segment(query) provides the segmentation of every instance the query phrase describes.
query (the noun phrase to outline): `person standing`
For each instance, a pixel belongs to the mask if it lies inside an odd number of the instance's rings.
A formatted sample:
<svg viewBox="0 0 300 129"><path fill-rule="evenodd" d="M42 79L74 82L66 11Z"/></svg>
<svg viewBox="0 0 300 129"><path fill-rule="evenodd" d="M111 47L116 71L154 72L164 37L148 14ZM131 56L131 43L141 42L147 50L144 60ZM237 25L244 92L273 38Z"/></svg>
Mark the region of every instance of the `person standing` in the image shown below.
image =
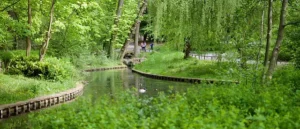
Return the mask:
<svg viewBox="0 0 300 129"><path fill-rule="evenodd" d="M151 51L153 51L153 48L154 44L155 43L151 42L150 47Z"/></svg>
<svg viewBox="0 0 300 129"><path fill-rule="evenodd" d="M144 50L146 53L146 44L147 46L146 41L143 41L141 44L142 50Z"/></svg>

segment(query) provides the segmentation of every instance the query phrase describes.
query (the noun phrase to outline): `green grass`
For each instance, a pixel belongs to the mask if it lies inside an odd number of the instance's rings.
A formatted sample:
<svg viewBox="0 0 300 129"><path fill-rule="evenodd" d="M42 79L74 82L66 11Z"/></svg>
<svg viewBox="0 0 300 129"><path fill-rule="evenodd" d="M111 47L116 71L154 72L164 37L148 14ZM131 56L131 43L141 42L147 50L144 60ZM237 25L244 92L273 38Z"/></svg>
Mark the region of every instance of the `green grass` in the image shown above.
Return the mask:
<svg viewBox="0 0 300 129"><path fill-rule="evenodd" d="M74 80L65 80L62 82L52 82L44 80L33 79L24 77L20 75L7 75L0 73L0 96L1 94L0 100L0 104L6 104L24 100L40 96L47 95L60 92L71 88L76 86L74 85L76 85Z"/></svg>
<svg viewBox="0 0 300 129"><path fill-rule="evenodd" d="M106 67L118 66L123 65L121 61L117 60L109 59L104 55L99 56L91 55L83 55L80 57L75 57L71 58L71 62L80 70L84 70L93 68Z"/></svg>
<svg viewBox="0 0 300 129"><path fill-rule="evenodd" d="M210 61L198 60L194 58L190 58L186 60L183 59L183 53L181 52L166 51L164 52L155 52L147 56L147 60L141 63L142 64L137 64L134 68L138 70L153 74L157 74L169 76L184 77L196 78L213 79L223 79L236 80L237 77L235 76L237 72L237 64L228 62L222 62Z"/></svg>
<svg viewBox="0 0 300 129"><path fill-rule="evenodd" d="M52 80L48 81L43 79L39 79L39 77L31 78L26 77L19 75L7 75L0 72L0 104L6 104L24 100L37 97L51 94L56 93L75 87L75 81L85 78L82 76L78 76L77 70L79 71L92 68L105 67L120 66L121 62L119 61L108 59L104 56L85 55L81 57L69 58L65 58L59 59L51 57L46 58L45 61L50 61L51 64L56 64L59 66L55 66L55 69L61 69L63 72L61 76L68 76L59 80ZM16 51L11 51L14 56L25 56L25 50L18 50ZM38 57L38 51L32 51L31 55ZM66 69L71 74L67 74ZM76 69L72 66L77 65ZM1 50L0 54L4 52Z"/></svg>
<svg viewBox="0 0 300 129"><path fill-rule="evenodd" d="M8 51L10 52L14 55L17 56L15 55L22 56L26 56L26 50L11 50L13 51ZM39 50L32 50L30 54L30 56L37 57L39 56ZM6 52L7 51L0 51L0 55L4 55L2 54Z"/></svg>

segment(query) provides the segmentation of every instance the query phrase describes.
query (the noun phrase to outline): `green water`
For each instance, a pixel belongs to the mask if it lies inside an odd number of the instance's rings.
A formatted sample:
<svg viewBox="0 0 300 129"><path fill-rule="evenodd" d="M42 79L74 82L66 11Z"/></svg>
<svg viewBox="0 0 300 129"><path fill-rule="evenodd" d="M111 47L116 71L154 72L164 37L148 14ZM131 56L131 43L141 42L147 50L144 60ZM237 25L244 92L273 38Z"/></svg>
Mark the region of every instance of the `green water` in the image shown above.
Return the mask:
<svg viewBox="0 0 300 129"><path fill-rule="evenodd" d="M32 113L19 116L12 117L8 119L0 121L0 128L22 128L23 124L27 126L31 124L31 120L28 119L33 117L42 118L44 115L48 115L59 116L63 112L67 110L80 110L92 105L99 103L103 97L109 97L112 101L118 100L118 96L127 91L142 99L156 96L163 91L166 95L167 94L179 92L185 92L188 87L192 86L192 84L179 82L166 81L153 79L144 77L135 73L128 69L124 69L122 70L117 70L94 72L90 73L86 80L89 83L85 87L83 96L79 97L78 99L73 102L65 104L63 104L68 106L61 106L61 105L53 107ZM139 89L144 89L147 91L143 93L139 92ZM88 99L88 105L86 102ZM73 109L67 109L71 107Z"/></svg>
<svg viewBox="0 0 300 129"><path fill-rule="evenodd" d="M138 74L130 72L132 71L127 69L125 70L119 70L109 71L97 72L91 73L90 77L87 79L89 83L86 87L85 90L84 95L91 95L95 97L100 96L106 94L112 96L114 96L120 92L120 91L136 89L136 94L144 96L149 96L149 97L157 95L159 92L163 92L167 93L171 91L174 92L183 92L188 88L186 87L191 86L191 84L179 82L166 81L162 80L158 80L144 77ZM146 89L146 93L142 93L138 92L138 89Z"/></svg>

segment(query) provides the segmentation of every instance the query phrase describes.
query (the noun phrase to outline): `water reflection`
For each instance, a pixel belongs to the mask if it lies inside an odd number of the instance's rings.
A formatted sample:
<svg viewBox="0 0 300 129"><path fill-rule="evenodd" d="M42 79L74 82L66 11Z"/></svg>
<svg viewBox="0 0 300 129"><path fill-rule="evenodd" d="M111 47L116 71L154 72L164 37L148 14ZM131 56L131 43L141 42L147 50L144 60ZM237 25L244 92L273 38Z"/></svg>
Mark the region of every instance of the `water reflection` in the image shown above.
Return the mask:
<svg viewBox="0 0 300 129"><path fill-rule="evenodd" d="M144 77L135 73L132 73L132 71L128 69L124 69L122 70L105 71L97 72L93 72L88 78L89 83L85 88L86 91L83 93L86 95L90 95L94 96L95 100L98 96L105 95L109 95L113 99L122 91L131 90L135 90L137 96L154 96L158 95L159 92L163 92L167 93L171 92L175 93L176 92L184 92L187 88L188 87L192 85L192 84L180 82L176 82L160 80L153 79ZM172 87L171 89L169 88Z"/></svg>
<svg viewBox="0 0 300 129"><path fill-rule="evenodd" d="M141 76L135 73L128 69L124 69L122 70L105 71L97 72L92 72L87 78L88 83L85 87L83 96L81 96L77 101L70 103L65 104L68 105L74 105L69 107L65 106L55 107L44 110L42 113L40 112L31 113L30 115L24 114L20 116L12 117L4 121L0 121L0 128L5 128L8 126L12 126L18 128L22 128L23 125L31 124L30 118L27 116L36 117L40 117L44 115L43 112L49 112L55 116L60 113L72 110L80 111L81 110L92 105L96 105L102 102L102 97L108 97L112 100L111 102L117 101L121 94L127 93L123 91L129 91L139 98L149 97L157 96L161 92L165 92L166 94L187 91L185 90L193 84L188 83L176 82L152 79ZM141 94L141 89L145 89L144 90ZM86 102L85 104L81 104L82 102Z"/></svg>

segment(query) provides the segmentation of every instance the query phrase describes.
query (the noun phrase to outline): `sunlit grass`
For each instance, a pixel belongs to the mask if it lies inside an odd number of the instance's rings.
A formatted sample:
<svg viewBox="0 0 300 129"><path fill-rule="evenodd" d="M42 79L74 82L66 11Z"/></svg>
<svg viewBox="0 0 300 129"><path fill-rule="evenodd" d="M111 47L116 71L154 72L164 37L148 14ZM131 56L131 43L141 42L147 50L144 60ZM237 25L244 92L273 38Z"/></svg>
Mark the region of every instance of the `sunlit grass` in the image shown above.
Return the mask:
<svg viewBox="0 0 300 129"><path fill-rule="evenodd" d="M192 57L188 59L183 59L183 55L184 56L182 52L177 52L168 51L164 52L155 52L147 56L147 60L141 63L142 64L137 64L134 68L142 71L154 74L158 74L170 76L185 77L197 78L214 79L234 79L235 77L235 71L237 71L233 69L237 68L237 64L232 63L228 62L221 62L202 60L198 60Z"/></svg>
<svg viewBox="0 0 300 129"><path fill-rule="evenodd" d="M20 75L5 75L1 73L0 74L0 96L1 94L0 100L0 104L6 104L23 100L25 100L36 97L50 94L55 93L75 87L75 81L71 80L65 80L62 82L54 82L43 80L33 79L24 77Z"/></svg>

